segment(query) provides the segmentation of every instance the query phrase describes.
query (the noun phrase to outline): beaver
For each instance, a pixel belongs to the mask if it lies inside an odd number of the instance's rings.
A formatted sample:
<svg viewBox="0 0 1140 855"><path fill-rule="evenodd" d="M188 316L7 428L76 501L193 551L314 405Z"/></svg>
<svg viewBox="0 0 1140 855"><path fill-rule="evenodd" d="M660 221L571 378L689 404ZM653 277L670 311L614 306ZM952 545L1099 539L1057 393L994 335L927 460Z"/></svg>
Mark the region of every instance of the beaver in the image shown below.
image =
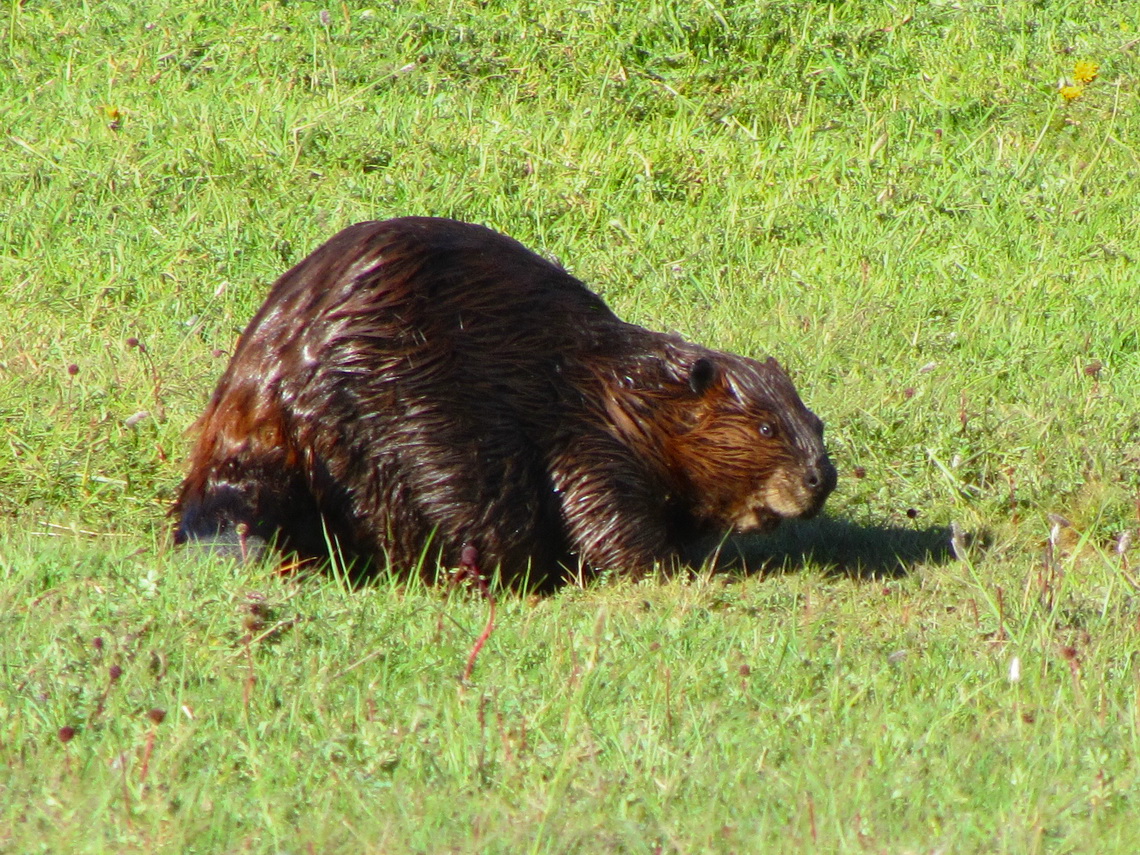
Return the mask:
<svg viewBox="0 0 1140 855"><path fill-rule="evenodd" d="M436 218L410 217L356 224L341 231L281 277L243 334L202 418L185 479L173 507L176 543L271 543L304 559L338 557L366 567L433 573L458 564L465 547L475 547L483 568L500 571L503 582L554 583L567 572L643 572L657 565L701 561L707 545L728 533L767 530L784 518L813 516L836 485L836 471L824 449L822 420L806 408L781 365L717 351L620 320L582 281L507 236L477 225Z"/></svg>

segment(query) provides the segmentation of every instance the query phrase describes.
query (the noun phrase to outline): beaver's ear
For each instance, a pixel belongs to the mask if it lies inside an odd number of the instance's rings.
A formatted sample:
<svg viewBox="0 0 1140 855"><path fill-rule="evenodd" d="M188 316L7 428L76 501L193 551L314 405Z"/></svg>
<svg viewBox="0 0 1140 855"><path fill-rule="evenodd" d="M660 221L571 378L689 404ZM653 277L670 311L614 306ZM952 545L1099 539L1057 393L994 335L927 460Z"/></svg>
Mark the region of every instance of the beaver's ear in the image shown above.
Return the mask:
<svg viewBox="0 0 1140 855"><path fill-rule="evenodd" d="M697 396L703 396L717 381L719 377L719 370L714 361L708 358L703 357L696 360L690 368L689 381L690 388Z"/></svg>

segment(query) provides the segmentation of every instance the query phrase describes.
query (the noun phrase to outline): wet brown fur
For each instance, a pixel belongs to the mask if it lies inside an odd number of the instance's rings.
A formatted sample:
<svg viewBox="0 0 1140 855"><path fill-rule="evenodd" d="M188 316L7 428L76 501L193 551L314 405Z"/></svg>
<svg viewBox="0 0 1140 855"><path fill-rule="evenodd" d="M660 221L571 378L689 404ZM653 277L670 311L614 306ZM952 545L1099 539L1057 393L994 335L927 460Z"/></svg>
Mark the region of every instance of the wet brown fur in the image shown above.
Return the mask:
<svg viewBox="0 0 1140 855"><path fill-rule="evenodd" d="M464 543L477 546L484 570L499 567L508 581L526 577L533 583L556 579L568 568L643 570L657 563L696 559L695 545L711 535L768 528L784 517L814 515L835 485L835 473L822 444L822 423L804 406L780 365L722 353L621 321L582 283L513 240L482 227L442 219L406 218L358 224L345 229L280 278L245 332L201 420L188 472L173 509L176 541L233 542L248 535L310 558L328 556L330 543L346 557L396 568L455 566Z"/></svg>

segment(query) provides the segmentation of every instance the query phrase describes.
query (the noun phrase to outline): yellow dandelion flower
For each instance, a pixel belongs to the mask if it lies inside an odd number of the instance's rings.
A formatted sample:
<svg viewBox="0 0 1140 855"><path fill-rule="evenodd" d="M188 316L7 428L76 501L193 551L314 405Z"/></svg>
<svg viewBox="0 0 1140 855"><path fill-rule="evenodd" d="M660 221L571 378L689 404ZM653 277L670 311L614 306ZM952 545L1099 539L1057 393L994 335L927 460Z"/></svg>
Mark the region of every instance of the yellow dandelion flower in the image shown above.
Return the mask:
<svg viewBox="0 0 1140 855"><path fill-rule="evenodd" d="M1077 62L1074 67L1073 74L1075 81L1079 84L1085 84L1089 83L1096 78L1100 66L1094 62L1081 60Z"/></svg>
<svg viewBox="0 0 1140 855"><path fill-rule="evenodd" d="M1083 93L1083 87L1078 85L1067 85L1061 87L1059 91L1062 97L1067 101L1071 101L1080 97Z"/></svg>

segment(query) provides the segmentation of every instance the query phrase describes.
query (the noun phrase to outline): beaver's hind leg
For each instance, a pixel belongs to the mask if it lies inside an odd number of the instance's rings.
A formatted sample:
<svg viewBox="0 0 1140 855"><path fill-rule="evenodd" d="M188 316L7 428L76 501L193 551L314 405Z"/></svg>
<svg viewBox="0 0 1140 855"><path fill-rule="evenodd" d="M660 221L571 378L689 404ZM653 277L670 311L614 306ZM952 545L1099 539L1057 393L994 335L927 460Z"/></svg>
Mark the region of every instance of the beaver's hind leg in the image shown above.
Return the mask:
<svg viewBox="0 0 1140 855"><path fill-rule="evenodd" d="M281 454L271 454L267 458L233 457L216 464L196 468L184 484L173 510L177 522L173 538L176 544L189 543L243 558L257 557L268 544L274 544L283 551L296 553L305 558L321 557L329 553L318 507L301 472L287 470L277 458Z"/></svg>
<svg viewBox="0 0 1140 855"><path fill-rule="evenodd" d="M324 523L304 469L304 454L297 449L279 406L269 406L259 390L229 385L217 397L199 424L200 434L191 456L189 470L171 512L176 521L174 543L194 543L245 558L271 544L309 559L328 555Z"/></svg>

